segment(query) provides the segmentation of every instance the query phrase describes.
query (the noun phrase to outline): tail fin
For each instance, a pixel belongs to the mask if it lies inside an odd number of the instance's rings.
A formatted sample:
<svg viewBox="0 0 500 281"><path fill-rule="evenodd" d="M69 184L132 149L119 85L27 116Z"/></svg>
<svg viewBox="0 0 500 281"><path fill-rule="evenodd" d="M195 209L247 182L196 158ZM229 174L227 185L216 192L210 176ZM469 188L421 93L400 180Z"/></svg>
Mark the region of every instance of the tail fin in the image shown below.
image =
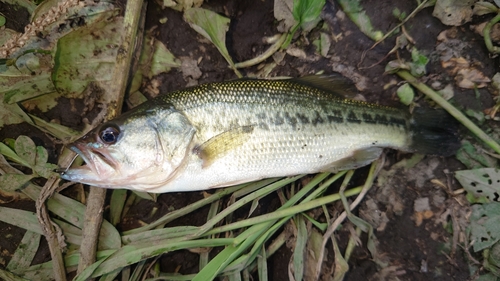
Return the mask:
<svg viewBox="0 0 500 281"><path fill-rule="evenodd" d="M410 127L412 134L412 143L409 149L418 153L445 156L449 156L454 155L460 146L460 140L458 136L458 121L445 111L441 110L425 109L419 108L414 111L412 121Z"/></svg>

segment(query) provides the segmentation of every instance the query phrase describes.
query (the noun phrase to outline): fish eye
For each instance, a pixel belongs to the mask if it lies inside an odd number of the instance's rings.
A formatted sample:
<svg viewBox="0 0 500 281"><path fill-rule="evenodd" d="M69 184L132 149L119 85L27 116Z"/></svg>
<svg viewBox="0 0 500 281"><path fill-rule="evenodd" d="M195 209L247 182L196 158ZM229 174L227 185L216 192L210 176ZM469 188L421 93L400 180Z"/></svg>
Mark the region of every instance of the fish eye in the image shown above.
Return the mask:
<svg viewBox="0 0 500 281"><path fill-rule="evenodd" d="M120 134L120 131L118 127L111 125L105 125L99 132L99 137L102 142L110 145L116 143Z"/></svg>

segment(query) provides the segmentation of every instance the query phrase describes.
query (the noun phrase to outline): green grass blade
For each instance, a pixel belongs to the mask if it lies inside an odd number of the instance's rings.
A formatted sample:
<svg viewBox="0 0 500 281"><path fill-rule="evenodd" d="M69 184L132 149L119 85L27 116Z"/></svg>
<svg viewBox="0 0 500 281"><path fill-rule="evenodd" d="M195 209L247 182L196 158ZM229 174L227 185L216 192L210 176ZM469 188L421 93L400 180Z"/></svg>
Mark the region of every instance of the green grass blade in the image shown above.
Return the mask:
<svg viewBox="0 0 500 281"><path fill-rule="evenodd" d="M2 269L0 269L0 280L11 281L30 281L27 279L25 279L15 275L12 273Z"/></svg>
<svg viewBox="0 0 500 281"><path fill-rule="evenodd" d="M297 233L295 247L293 250L293 267L295 280L302 280L304 276L304 256L306 253L306 247L307 243L308 235L306 224L304 218L298 213L295 217L294 221L297 229Z"/></svg>
<svg viewBox="0 0 500 281"><path fill-rule="evenodd" d="M116 189L112 191L112 193L110 201L110 220L111 224L116 226L121 220L121 218L127 195L127 190L121 189Z"/></svg>
<svg viewBox="0 0 500 281"><path fill-rule="evenodd" d="M258 257L257 265L258 267L258 272L259 280L262 281L267 281L268 279L268 274L267 259L267 255L265 246L262 246L261 254Z"/></svg>
<svg viewBox="0 0 500 281"><path fill-rule="evenodd" d="M229 245L234 242L234 238L217 238L215 239L204 239L188 241L176 241L168 240L158 241L154 243L148 242L136 245L127 245L117 250L114 254L103 261L99 260L97 265L93 264L91 267L87 268L79 275L75 279L75 281L81 281L100 276L111 272L119 268L121 268L158 255L177 250L204 247L216 247Z"/></svg>
<svg viewBox="0 0 500 281"><path fill-rule="evenodd" d="M39 246L40 242L41 234L31 231L26 231L21 241L6 268L8 270L12 272L21 272L30 266L35 256Z"/></svg>

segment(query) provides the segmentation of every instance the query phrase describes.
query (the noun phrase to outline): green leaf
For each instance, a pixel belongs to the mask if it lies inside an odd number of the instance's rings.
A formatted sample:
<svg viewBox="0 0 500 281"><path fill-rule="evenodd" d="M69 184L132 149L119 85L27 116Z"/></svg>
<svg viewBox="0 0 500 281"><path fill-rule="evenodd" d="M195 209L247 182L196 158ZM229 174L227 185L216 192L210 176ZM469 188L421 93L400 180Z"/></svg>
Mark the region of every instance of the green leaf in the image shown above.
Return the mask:
<svg viewBox="0 0 500 281"><path fill-rule="evenodd" d="M407 83L406 83L402 85L397 89L397 94L400 99L401 103L405 104L406 105L410 105L413 101L415 94L413 88Z"/></svg>
<svg viewBox="0 0 500 281"><path fill-rule="evenodd" d="M227 49L225 44L226 38L226 33L229 28L230 19L229 19L209 10L201 8L193 8L185 11L184 16L185 21L197 32L209 40L215 45L221 54L235 71L238 76L242 77L236 69Z"/></svg>
<svg viewBox="0 0 500 281"><path fill-rule="evenodd" d="M18 104L7 104L3 102L0 102L0 129L6 125L17 124L25 122L32 124L33 123L26 113L20 108ZM3 101L4 94L0 94L0 101ZM2 87L0 82L0 88Z"/></svg>
<svg viewBox="0 0 500 281"><path fill-rule="evenodd" d="M13 30L8 28L4 28L0 34L0 46L2 46L10 39L15 36L19 34L19 33ZM0 73L1 73L6 70L5 69L6 65L5 65L9 60L5 58L1 58L3 59L0 59Z"/></svg>
<svg viewBox="0 0 500 281"><path fill-rule="evenodd" d="M487 167L495 167L497 162L496 159L488 155L483 152L483 148L476 148L473 144L466 140L464 140L460 148L456 154L456 158L464 164L467 168L472 170Z"/></svg>
<svg viewBox="0 0 500 281"><path fill-rule="evenodd" d="M470 219L470 224L467 229L470 234L470 238L472 241L474 251L476 252L492 246L500 240L500 203L496 202L485 204L477 204L472 206L472 213Z"/></svg>
<svg viewBox="0 0 500 281"><path fill-rule="evenodd" d="M410 67L411 67L410 71L412 75L416 77L420 77L426 74L426 66L429 61L429 59L425 56L420 53L416 48L412 48L411 54L412 58L412 63L410 63Z"/></svg>
<svg viewBox="0 0 500 281"><path fill-rule="evenodd" d="M36 149L35 165L42 165L47 163L48 159L48 155L47 151L44 147L40 146L37 146Z"/></svg>
<svg viewBox="0 0 500 281"><path fill-rule="evenodd" d="M382 39L384 35L381 31L375 30L371 23L371 21L362 7L361 8L360 0L338 0L339 4L341 5L343 10L348 16L359 28L364 34L370 38L375 41Z"/></svg>
<svg viewBox="0 0 500 281"><path fill-rule="evenodd" d="M4 26L6 22L6 18L0 13L0 27Z"/></svg>
<svg viewBox="0 0 500 281"><path fill-rule="evenodd" d="M14 191L23 188L31 179L35 178L36 175L32 174L33 175L15 174L5 174L0 176L0 189L6 191Z"/></svg>
<svg viewBox="0 0 500 281"><path fill-rule="evenodd" d="M22 135L16 139L15 146L15 150L18 156L20 157L28 163L28 167L32 167L35 165L36 157L36 146L32 139L26 136Z"/></svg>
<svg viewBox="0 0 500 281"><path fill-rule="evenodd" d="M293 15L295 20L299 21L299 26L306 32L307 32L314 28L320 20L320 14L325 4L326 0L294 0Z"/></svg>
<svg viewBox="0 0 500 281"><path fill-rule="evenodd" d="M455 176L460 183L464 188L464 189L473 194L477 197L485 197L492 201L500 201L500 174L498 169L494 168L480 168L482 169L468 170L464 170L455 172Z"/></svg>
<svg viewBox="0 0 500 281"><path fill-rule="evenodd" d="M42 165L37 165L33 167L35 172L40 176L47 179L52 176L57 175L54 171L55 169L59 168L58 165L50 163L46 163Z"/></svg>
<svg viewBox="0 0 500 281"><path fill-rule="evenodd" d="M52 59L51 55L30 52L32 53L27 53L15 59L15 65L8 66L7 70L0 73L0 93L6 93L3 98L4 102L10 104L47 94L55 91L51 77L50 71L52 67Z"/></svg>
<svg viewBox="0 0 500 281"><path fill-rule="evenodd" d="M115 17L112 21L104 21L75 30L58 40L57 45L57 50L54 57L55 62L52 79L58 91L68 94L80 94L86 89L90 82L96 82L99 87L104 88L113 83L112 79L119 48L119 42L123 25L122 21Z"/></svg>
<svg viewBox="0 0 500 281"><path fill-rule="evenodd" d="M180 60L175 57L166 47L160 40L156 40L154 46L154 53L152 59L149 75L149 79L156 75L163 73L169 72L172 68L181 66Z"/></svg>
<svg viewBox="0 0 500 281"><path fill-rule="evenodd" d="M5 144L1 142L0 143L0 153L11 160L20 164L27 167L30 167L28 162L17 155L14 150L13 150L8 146Z"/></svg>
<svg viewBox="0 0 500 281"><path fill-rule="evenodd" d="M76 137L81 136L81 132L74 130L63 125L58 124L50 122L48 122L34 115L29 114L29 117L31 117L33 121L35 126L39 129L50 134L51 135L59 139L64 141L68 140L73 139Z"/></svg>

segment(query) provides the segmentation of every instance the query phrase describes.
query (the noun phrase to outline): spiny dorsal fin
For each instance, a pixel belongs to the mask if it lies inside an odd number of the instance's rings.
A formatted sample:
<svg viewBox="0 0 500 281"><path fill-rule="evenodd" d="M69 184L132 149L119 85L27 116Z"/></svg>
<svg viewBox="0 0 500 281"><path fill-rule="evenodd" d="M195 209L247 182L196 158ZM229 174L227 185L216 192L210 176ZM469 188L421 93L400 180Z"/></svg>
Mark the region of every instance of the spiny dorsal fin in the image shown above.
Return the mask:
<svg viewBox="0 0 500 281"><path fill-rule="evenodd" d="M210 166L214 161L224 156L232 150L242 145L249 139L249 134L253 133L254 125L244 126L238 127L222 133L211 138L207 141L194 149L194 153L196 153L203 161L203 168Z"/></svg>
<svg viewBox="0 0 500 281"><path fill-rule="evenodd" d="M301 84L313 87L331 93L336 96L340 98L346 98L353 99L357 93L357 89L352 81L340 75L334 74L329 75L312 75L296 78L290 80L300 84Z"/></svg>

